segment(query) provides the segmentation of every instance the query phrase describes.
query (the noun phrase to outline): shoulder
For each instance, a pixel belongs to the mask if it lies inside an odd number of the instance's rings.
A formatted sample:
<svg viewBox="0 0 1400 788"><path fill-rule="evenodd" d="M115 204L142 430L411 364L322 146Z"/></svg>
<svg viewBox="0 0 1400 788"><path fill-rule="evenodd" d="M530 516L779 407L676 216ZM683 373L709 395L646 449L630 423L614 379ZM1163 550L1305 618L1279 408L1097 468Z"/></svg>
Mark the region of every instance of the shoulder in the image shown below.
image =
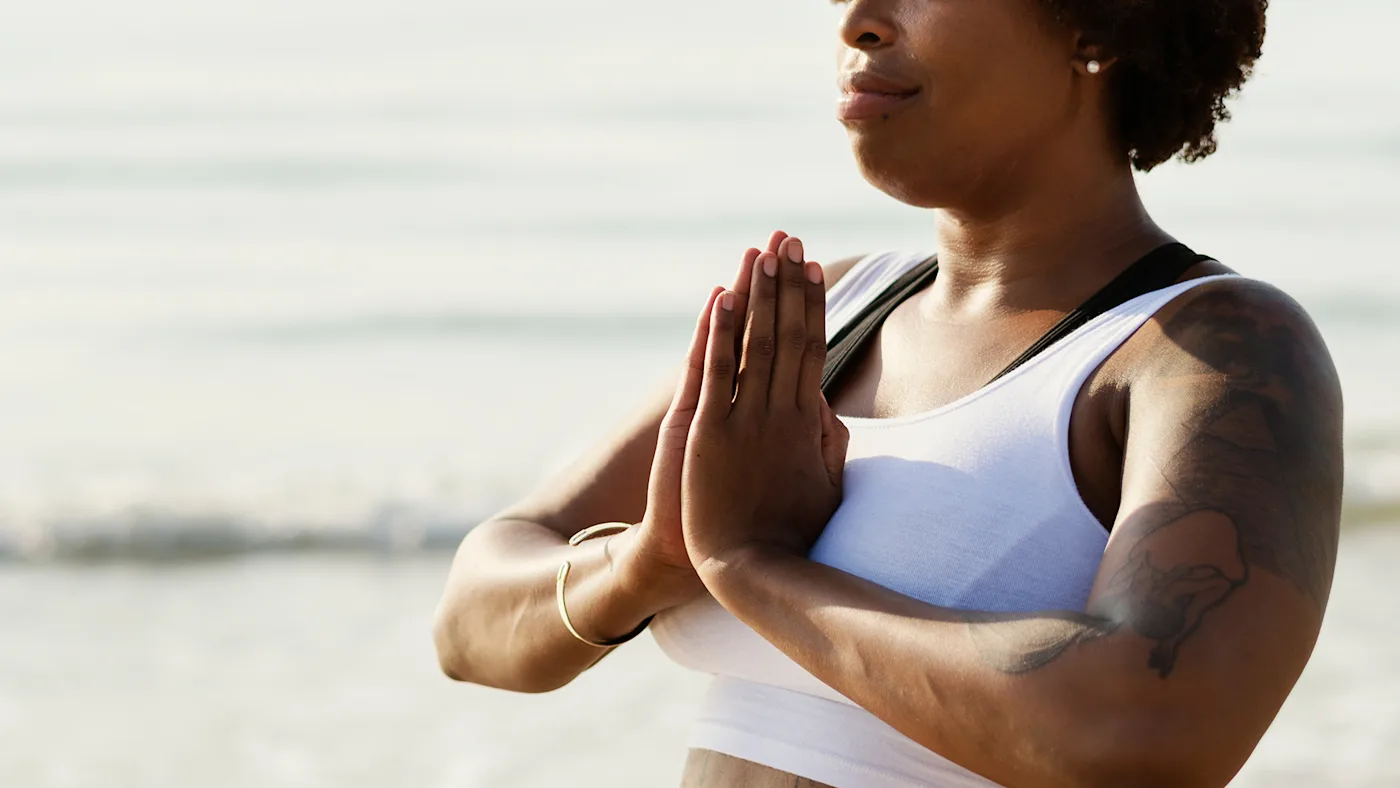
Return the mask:
<svg viewBox="0 0 1400 788"><path fill-rule="evenodd" d="M931 257L928 251L901 249L887 249L858 256L848 257L823 266L827 277L826 287L830 298L840 301L860 298L863 293L881 291L896 281L911 269Z"/></svg>
<svg viewBox="0 0 1400 788"><path fill-rule="evenodd" d="M1130 402L1151 402L1153 407L1174 407L1201 410L1247 399L1268 404L1277 418L1309 424L1308 429L1340 434L1342 397L1339 379L1330 352L1314 321L1296 300L1272 284L1244 277L1223 277L1194 287L1170 302L1150 319L1135 353L1129 382Z"/></svg>
<svg viewBox="0 0 1400 788"><path fill-rule="evenodd" d="M1149 321L1150 352L1138 367L1138 375L1152 376L1192 368L1208 370L1238 384L1261 385L1265 375L1314 386L1319 394L1330 394L1340 403L1340 391L1335 368L1323 337L1309 314L1294 298L1272 284L1244 277L1225 277L1199 285L1173 300Z"/></svg>
<svg viewBox="0 0 1400 788"><path fill-rule="evenodd" d="M858 255L838 260L834 262L821 264L824 274L824 282L827 292L848 273L858 263L870 255Z"/></svg>
<svg viewBox="0 0 1400 788"><path fill-rule="evenodd" d="M1207 509L1226 513L1238 530L1240 549L1250 562L1288 579L1323 607L1330 584L1342 494L1342 394L1332 359L1312 319L1295 300L1271 284L1229 276L1189 289L1153 316L1129 386L1124 472L1125 501L1131 488L1140 500L1165 500L1191 511Z"/></svg>

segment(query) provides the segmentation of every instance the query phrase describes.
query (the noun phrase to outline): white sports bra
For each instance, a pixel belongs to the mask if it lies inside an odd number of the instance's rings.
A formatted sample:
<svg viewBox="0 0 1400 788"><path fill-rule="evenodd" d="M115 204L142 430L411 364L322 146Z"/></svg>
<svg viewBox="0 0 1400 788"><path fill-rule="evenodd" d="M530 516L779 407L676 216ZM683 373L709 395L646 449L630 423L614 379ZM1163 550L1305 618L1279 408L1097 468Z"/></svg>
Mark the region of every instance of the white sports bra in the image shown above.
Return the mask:
<svg viewBox="0 0 1400 788"><path fill-rule="evenodd" d="M936 606L999 612L1083 610L1109 535L1080 499L1068 456L1068 427L1073 403L1089 374L1158 310L1189 289L1230 275L1200 277L1137 297L1097 317L1011 373L972 394L931 411L893 419L842 418L851 432L841 503L809 557ZM665 653L682 666L714 675L690 739L690 747L720 752L841 788L983 787L996 785L917 744L813 676L706 595L658 615L649 629ZM864 257L829 291L827 308L829 337L928 253L883 252Z"/></svg>

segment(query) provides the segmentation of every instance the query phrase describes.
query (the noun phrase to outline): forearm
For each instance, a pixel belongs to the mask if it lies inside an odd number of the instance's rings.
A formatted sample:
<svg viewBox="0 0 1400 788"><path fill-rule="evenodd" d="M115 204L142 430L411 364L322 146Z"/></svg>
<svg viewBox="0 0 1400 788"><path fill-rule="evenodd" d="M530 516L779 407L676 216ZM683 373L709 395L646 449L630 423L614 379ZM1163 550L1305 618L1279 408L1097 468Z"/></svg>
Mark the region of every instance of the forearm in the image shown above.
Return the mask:
<svg viewBox="0 0 1400 788"><path fill-rule="evenodd" d="M662 589L638 589L618 564L625 559L631 533L599 537L571 547L557 532L537 524L516 520L494 520L474 528L459 549L434 619L434 638L442 670L454 679L515 691L542 692L563 687L608 652L573 638L561 620L555 596L556 575L563 560L571 563L566 585L566 600L571 620L584 636L600 641L628 633L647 617L670 605Z"/></svg>
<svg viewBox="0 0 1400 788"><path fill-rule="evenodd" d="M931 606L840 571L793 556L747 551L725 562L713 561L702 567L702 579L719 602L815 676L911 738L955 762L1007 786L1197 785L1200 763L1174 761L1182 711L1173 706L1159 677L1128 666L1145 664L1147 647L1128 633L1108 637L1115 629L1111 621L1079 614L1050 612L1009 621Z"/></svg>

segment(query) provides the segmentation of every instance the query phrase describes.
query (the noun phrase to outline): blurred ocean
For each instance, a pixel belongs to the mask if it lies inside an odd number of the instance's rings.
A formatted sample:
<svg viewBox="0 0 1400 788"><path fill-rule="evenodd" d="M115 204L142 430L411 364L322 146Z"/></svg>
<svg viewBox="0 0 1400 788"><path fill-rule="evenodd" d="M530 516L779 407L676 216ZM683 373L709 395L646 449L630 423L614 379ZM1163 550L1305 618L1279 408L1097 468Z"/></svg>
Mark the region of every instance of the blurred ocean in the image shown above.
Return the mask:
<svg viewBox="0 0 1400 788"><path fill-rule="evenodd" d="M20 628L0 642L0 734L16 752L0 755L0 784L28 786L263 785L548 785L499 765L505 734L531 736L523 709L551 709L591 731L598 706L630 743L590 738L598 746L657 748L678 769L680 740L654 714L683 719L698 683L640 656L641 672L612 672L578 708L472 690L457 695L415 673L424 706L394 706L398 686L383 676L407 657L429 666L426 620L449 557L439 550L597 439L668 375L711 284L730 281L740 253L778 227L801 236L815 260L931 242L929 216L889 200L859 178L833 113L836 10L820 0L698 3L441 0L256 0L218 5L167 0L49 0L6 8L0 58L0 376L0 607ZM1400 522L1400 271L1393 263L1400 203L1400 73L1389 37L1400 12L1389 0L1274 0L1265 55L1211 161L1163 167L1141 181L1153 214L1185 243L1293 293L1318 321L1342 373L1347 409L1349 555L1400 562L1400 544L1382 524ZM1400 644L1381 612L1400 592L1395 572L1372 567L1370 591L1337 596L1330 617L1369 622L1319 646L1332 662L1317 668L1355 708L1329 718L1329 736L1311 737L1325 701L1294 713L1284 742L1354 740L1352 746L1275 747L1258 774L1348 774L1296 784L1385 785L1400 783L1400 690L1393 675L1373 672ZM159 697L103 748L61 742L70 722L98 707L103 724L121 730L143 687ZM326 728L302 742L227 740L262 715ZM138 678L169 667L198 685L205 727L152 725L151 716L177 709L193 683ZM373 674L346 675L351 695L336 695L337 650L367 638L384 650ZM378 722L346 745L327 706L362 702ZM566 734L562 728L506 749L526 763ZM258 638L311 637L325 615L327 634L301 654ZM385 759L359 770L324 763L383 750ZM467 716L485 740L463 743L450 732ZM1387 678L1385 686L1350 686L1352 667ZM521 724L479 731L481 708ZM79 696L64 682L84 670L98 674ZM478 753L446 759L425 742ZM450 697L480 705L444 716ZM205 622L206 604L238 623ZM342 604L373 606L362 621Z"/></svg>
<svg viewBox="0 0 1400 788"><path fill-rule="evenodd" d="M803 237L816 260L931 242L930 218L874 191L857 174L833 110L835 9L811 2L669 4L616 0L604 4L284 0L215 6L163 0L53 0L10 9L0 65L12 78L0 82L0 505L0 554L23 560L134 554L167 557L258 548L364 546L400 550L448 542L607 430L669 372L710 284L730 281L740 253L778 227ZM1391 395L1400 376L1400 271L1392 262L1400 204L1400 73L1378 31L1400 18L1392 4L1276 2L1266 57L1225 130L1219 157L1192 167L1170 165L1143 180L1151 209L1186 243L1292 292L1318 320L1342 370L1348 410L1350 507L1356 518L1400 509L1400 414ZM1346 57L1318 54L1341 36L1348 41Z"/></svg>

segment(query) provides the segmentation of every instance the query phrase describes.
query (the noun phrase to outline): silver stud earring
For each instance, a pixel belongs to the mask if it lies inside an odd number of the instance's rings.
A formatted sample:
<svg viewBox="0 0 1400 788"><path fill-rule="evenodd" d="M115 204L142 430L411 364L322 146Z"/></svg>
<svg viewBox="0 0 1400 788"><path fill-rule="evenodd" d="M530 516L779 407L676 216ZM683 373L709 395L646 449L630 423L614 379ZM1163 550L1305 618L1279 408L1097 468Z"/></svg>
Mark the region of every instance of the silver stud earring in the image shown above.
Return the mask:
<svg viewBox="0 0 1400 788"><path fill-rule="evenodd" d="M1098 74L1102 69L1100 62L1096 60L1089 60L1086 67L1089 74L1094 75Z"/></svg>

